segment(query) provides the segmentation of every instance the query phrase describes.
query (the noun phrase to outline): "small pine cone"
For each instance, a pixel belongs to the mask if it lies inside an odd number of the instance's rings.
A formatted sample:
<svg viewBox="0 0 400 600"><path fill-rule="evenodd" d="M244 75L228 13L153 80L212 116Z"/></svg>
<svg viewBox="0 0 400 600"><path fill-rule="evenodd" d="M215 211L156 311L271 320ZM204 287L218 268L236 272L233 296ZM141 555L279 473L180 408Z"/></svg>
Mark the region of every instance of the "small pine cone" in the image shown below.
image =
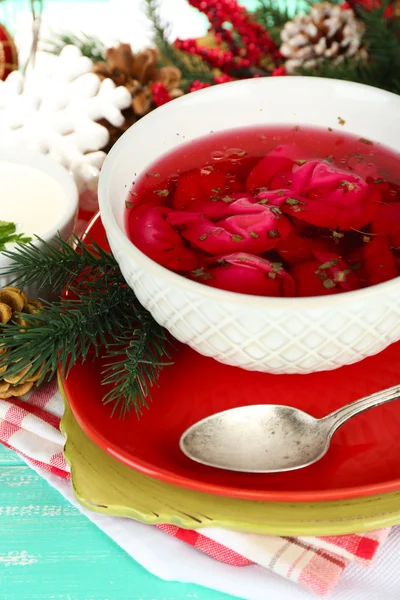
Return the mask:
<svg viewBox="0 0 400 600"><path fill-rule="evenodd" d="M91 70L102 79L109 78L118 86L123 85L128 89L132 97L131 107L122 112L126 122L119 128L113 126L105 120L98 121L108 129L110 136L110 142L104 150L108 151L116 141L136 120L149 113L154 107L152 87L155 83L164 83L171 99L181 96L184 92L180 89L181 79L181 73L179 69L173 66L157 67L161 56L157 48L148 48L134 55L130 45L122 43L117 46L106 50L105 55L105 61L96 62Z"/></svg>
<svg viewBox="0 0 400 600"><path fill-rule="evenodd" d="M323 2L313 5L309 14L305 15L297 15L293 20L286 23L281 32L281 38L282 44L280 48L281 54L286 58L285 67L288 74L293 74L301 68L314 68L323 62L329 60L336 64L342 62L345 57L357 58L363 60L367 59L367 53L362 43L365 27L363 23L357 19L351 8L346 9L328 2Z"/></svg>
<svg viewBox="0 0 400 600"><path fill-rule="evenodd" d="M39 310L44 308L42 304L36 300L28 300L23 291L16 287L10 286L0 289L0 330L2 325L13 321L25 328L28 324L23 317L24 314L37 314ZM0 399L23 396L30 391L35 383L40 379L45 365L43 364L33 373L28 374L31 369L31 365L27 365L18 373L11 376L7 376L8 365L0 366ZM1 347L1 330L0 332L0 362L6 353L6 349Z"/></svg>

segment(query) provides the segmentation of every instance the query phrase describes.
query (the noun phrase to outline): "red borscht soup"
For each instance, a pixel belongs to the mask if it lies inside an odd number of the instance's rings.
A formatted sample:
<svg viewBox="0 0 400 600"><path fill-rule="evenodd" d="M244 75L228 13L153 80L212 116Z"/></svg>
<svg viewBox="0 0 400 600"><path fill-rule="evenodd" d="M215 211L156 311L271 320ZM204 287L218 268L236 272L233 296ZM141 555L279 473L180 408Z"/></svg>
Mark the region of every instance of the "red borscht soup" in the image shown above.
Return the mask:
<svg viewBox="0 0 400 600"><path fill-rule="evenodd" d="M400 273L400 156L371 140L353 136L337 130L282 126L239 129L209 135L183 144L157 161L134 181L126 202L126 224L129 237L138 249L159 264L187 278L215 288L252 295L281 297L330 295L355 290L390 280Z"/></svg>

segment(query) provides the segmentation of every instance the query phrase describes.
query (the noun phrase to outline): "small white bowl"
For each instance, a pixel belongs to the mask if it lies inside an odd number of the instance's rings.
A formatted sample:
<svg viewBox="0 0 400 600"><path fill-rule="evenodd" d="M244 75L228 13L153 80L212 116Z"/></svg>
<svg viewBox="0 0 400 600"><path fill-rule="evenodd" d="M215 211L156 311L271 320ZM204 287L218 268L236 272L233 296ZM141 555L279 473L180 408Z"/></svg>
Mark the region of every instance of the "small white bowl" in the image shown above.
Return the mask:
<svg viewBox="0 0 400 600"><path fill-rule="evenodd" d="M276 373L303 373L332 369L355 362L380 351L400 338L400 278L361 290L330 296L306 298L271 298L246 295L219 290L186 279L160 266L139 251L127 237L124 221L125 200L133 178L139 176L159 157L183 144L211 132L256 125L305 125L337 129L379 142L400 152L400 97L378 89L349 82L307 77L277 77L248 80L225 84L190 94L163 106L139 121L120 138L107 157L100 177L99 200L102 220L113 252L129 285L157 321L179 340L188 344L200 353L224 363L248 369Z"/></svg>
<svg viewBox="0 0 400 600"><path fill-rule="evenodd" d="M45 231L40 234L40 238L49 244L59 232L63 240L68 240L73 230L78 209L78 203L79 199L77 187L72 177L65 168L58 163L44 156L37 154L21 150L16 151L0 147L0 162L15 163L36 169L49 176L61 187L64 194L65 203L62 211L58 219ZM1 272L13 263L7 256L0 252L0 288L10 284L14 277L13 275L6 275ZM39 295L42 298L47 298L48 294L46 290L41 290L38 292L36 286L32 285L24 290L30 297L34 298ZM2 203L7 201L7 198L0 198L0 221L2 218ZM41 242L33 238L31 242L41 247Z"/></svg>

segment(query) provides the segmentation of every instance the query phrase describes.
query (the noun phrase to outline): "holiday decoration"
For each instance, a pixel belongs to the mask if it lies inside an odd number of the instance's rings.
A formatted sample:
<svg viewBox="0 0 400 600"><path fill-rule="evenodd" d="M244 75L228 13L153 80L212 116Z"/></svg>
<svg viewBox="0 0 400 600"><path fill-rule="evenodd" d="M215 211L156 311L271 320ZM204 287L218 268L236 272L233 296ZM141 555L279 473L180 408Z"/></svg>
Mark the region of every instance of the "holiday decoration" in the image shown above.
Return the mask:
<svg viewBox="0 0 400 600"><path fill-rule="evenodd" d="M168 24L160 22L157 0L145 0L154 31L154 46L135 54L126 43L107 49L102 42L84 34L63 34L52 49L58 56L42 52L36 53L40 21L39 5L35 18L36 34L27 73L9 72L16 67L16 52L8 33L0 27L0 85L0 140L10 147L27 147L50 155L68 167L77 180L88 216L96 210L98 175L107 151L124 131L144 115L183 94L240 79L294 74L352 80L400 94L400 1L360 0L291 6L291 14L271 0L260 0L254 13L247 10L236 0L187 0L209 20L209 33L202 39L170 40ZM58 238L59 247L47 246L44 250L28 242L4 253L13 260L9 271L19 287L0 291L0 394L19 395L53 375L60 361L64 376L77 361L102 355L106 360L101 382L113 385L104 402L111 402L123 414L133 408L139 414L168 359L172 343L165 331L139 303L131 289L127 287L114 257L95 245L87 246L76 240L75 249ZM179 235L179 249L192 272L190 277L222 289L244 280L243 273L253 293L284 295L309 295L332 292L332 283L346 291L394 277L400 267L396 251L398 233L390 214L398 208L390 197L380 204L370 224L371 231L343 264L339 258L315 252L304 232L307 228L327 228L315 201L307 219L301 213L303 200L291 194L284 203L274 189L259 190L261 213L282 215L278 228L268 223L270 251L283 256L285 265L278 268L275 261L263 262L249 250L239 255L231 246L223 249L225 264L210 252L206 270L197 264L193 247L210 246L207 230L197 235L194 228L207 226L205 217L195 218L186 229L184 242L172 221L183 216L170 214L163 202L170 190L159 188L159 203L150 216L157 224ZM339 189L330 190L331 209L339 219L328 235L335 249L342 243L343 222L351 213L336 210L335 200L345 191L352 198L353 179L339 179ZM20 290L33 283L59 294L61 289L67 289L69 297L45 306L27 300ZM249 176L248 203L252 194L251 177L259 188L266 187L256 167ZM245 238L250 248L256 247L261 237L252 229ZM230 231L232 247L242 241L242 233ZM329 164L315 166L311 179L324 169L333 169ZM299 176L307 171L308 165L298 164L293 168ZM368 206L354 206L355 213L363 215ZM286 221L297 224L289 231L284 229ZM185 202L184 181L179 201ZM378 179L372 182L378 189L383 183ZM150 215L140 214L142 225ZM12 58L3 59L5 49ZM275 246L277 230L281 239ZM231 205L226 199L224 211Z"/></svg>
<svg viewBox="0 0 400 600"><path fill-rule="evenodd" d="M40 384L54 375L60 363L63 375L67 376L70 368L79 361L91 360L101 355L104 359L103 384L114 384L103 400L111 403L122 415L132 409L140 413L150 395L150 388L157 380L161 370L168 362L172 342L165 331L140 304L132 290L126 285L117 263L113 256L95 244L85 244L75 237L74 247L57 237L54 246L43 244L42 248L29 243L4 253L13 262L6 272L13 275L19 287L24 288L34 283L39 290L48 289L59 295L61 289L68 290L68 298L55 302L47 302L44 310L39 304L27 301L18 288L12 288L12 312L5 307L4 326L0 335L0 348L4 349L0 357L0 369L7 373L7 383L19 382ZM6 301L0 289L0 302Z"/></svg>
<svg viewBox="0 0 400 600"><path fill-rule="evenodd" d="M235 0L210 0L206 2L202 0L188 0L191 5L207 15L210 23L209 33L213 36L216 44L212 47L205 46L193 39L176 41L176 47L186 52L200 56L211 68L218 69L227 75L239 77L266 74L270 69L273 58L277 53L278 48L266 29L256 22L245 8L240 6Z"/></svg>
<svg viewBox="0 0 400 600"><path fill-rule="evenodd" d="M352 8L344 9L337 5L333 5L327 1L313 5L308 15L297 15L293 20L286 23L281 32L282 44L279 51L286 59L285 66L287 73L292 74L302 68L315 68L323 61L329 60L334 64L340 63L347 57L363 60L367 59L367 53L362 44L362 40L365 29L365 25L356 18Z"/></svg>
<svg viewBox="0 0 400 600"><path fill-rule="evenodd" d="M347 3L339 2L335 3L325 2L318 6L299 4L295 9L295 18L271 0L260 0L254 13L249 13L235 0L218 1L214 0L190 0L190 3L206 15L210 24L211 41L205 44L198 40L177 40L176 45L188 57L201 57L203 64L212 69L212 76L198 77L199 66L192 75L189 91L201 89L207 84L217 84L222 71L235 79L262 76L285 76L289 70L295 74L351 80L382 88L400 94L400 13L398 0L388 4L379 0L351 0ZM164 55L171 56L166 35L162 36L163 28L157 17L157 0L147 0L156 33L155 40Z"/></svg>
<svg viewBox="0 0 400 600"><path fill-rule="evenodd" d="M168 24L160 22L158 7L159 0L146 0L149 16L154 26L154 42L159 52L158 68L165 66L174 66L180 71L181 81L178 89L188 93L236 79L293 74L344 79L372 85L400 94L400 0L394 0L389 4L380 0L354 0L305 5L301 4L294 10L289 10L269 0L259 0L255 12L249 12L235 0L187 0L190 4L206 15L210 25L208 35L200 39L177 40L172 44L168 32ZM64 44L73 41L83 52L97 62L104 48L99 40L82 35L64 34L51 45L54 52L59 53ZM156 82L146 94L139 97L142 111L151 101L151 108L156 108L174 97L162 82ZM137 112L133 119L140 118Z"/></svg>
<svg viewBox="0 0 400 600"><path fill-rule="evenodd" d="M0 289L0 359L2 362L7 361L7 348L4 348L4 343L2 339L2 334L1 325L13 323L15 327L22 328L27 327L28 323L25 319L25 315L35 315L44 308L42 304L35 300L28 300L26 296L22 290L16 287L9 286ZM10 363L6 362L0 369L0 400L14 396L18 397L28 393L31 389L40 379L45 369L45 363L38 366L23 362L22 369L17 360L14 364L17 369L17 373L9 367Z"/></svg>
<svg viewBox="0 0 400 600"><path fill-rule="evenodd" d="M154 48L148 49L134 55L130 44L120 44L116 47L105 49L105 61L97 61L91 70L102 79L109 78L118 86L124 86L129 90L132 99L130 107L123 112L124 121L119 127L104 120L100 122L107 127L110 134L109 148L121 134L139 118L148 113L153 108L180 96L184 93L180 88L181 76L179 69L173 66L166 66L159 68L160 52Z"/></svg>
<svg viewBox="0 0 400 600"><path fill-rule="evenodd" d="M4 82L0 82L0 140L10 148L23 147L44 153L65 165L73 173L81 191L87 188L96 191L99 172L105 157L104 149L109 142L109 133L107 128L98 121L103 120L115 127L121 127L124 122L123 110L131 105L131 95L125 87L116 85L109 79L102 80L91 71L93 64L89 58L83 57L79 49L73 46L68 46L63 49L59 57L51 56L49 61L38 54L36 67L28 71L25 76L19 72L12 72Z"/></svg>
<svg viewBox="0 0 400 600"><path fill-rule="evenodd" d="M4 26L0 23L0 80L4 80L10 73L18 68L18 56L16 48L12 37Z"/></svg>

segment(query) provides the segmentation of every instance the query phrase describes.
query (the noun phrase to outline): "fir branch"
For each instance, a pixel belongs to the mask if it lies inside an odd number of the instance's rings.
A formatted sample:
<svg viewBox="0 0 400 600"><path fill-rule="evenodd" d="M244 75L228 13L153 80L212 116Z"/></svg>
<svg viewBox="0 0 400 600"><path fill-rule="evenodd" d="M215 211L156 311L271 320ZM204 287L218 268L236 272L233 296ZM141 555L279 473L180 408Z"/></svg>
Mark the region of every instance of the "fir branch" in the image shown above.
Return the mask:
<svg viewBox="0 0 400 600"><path fill-rule="evenodd" d="M105 46L101 40L94 36L82 33L76 34L66 32L56 34L50 39L48 39L43 47L43 50L49 53L59 55L64 47L68 45L73 45L77 47L81 50L83 56L90 58L94 62L104 61L105 52Z"/></svg>
<svg viewBox="0 0 400 600"><path fill-rule="evenodd" d="M169 349L173 347L170 339L163 328L159 326L150 318L145 323L141 323L141 327L130 332L125 331L123 335L119 336L115 344L108 346L105 358L108 361L102 374L102 384L114 383L113 387L104 398L104 402L113 404L113 412L119 408L119 412L122 417L133 408L137 415L141 415L143 407L148 408L147 399L151 396L150 389L157 381L163 367L172 364L164 359L170 357Z"/></svg>
<svg viewBox="0 0 400 600"><path fill-rule="evenodd" d="M293 18L293 7L285 0L283 5L275 0L259 0L259 4L254 13L255 20L263 26L268 32L276 44L280 45L281 41L280 36L280 32L286 22Z"/></svg>
<svg viewBox="0 0 400 600"><path fill-rule="evenodd" d="M65 286L74 299L64 299L57 302L45 303L45 307L36 314L20 314L25 323L21 328L17 313L15 321L2 326L1 337L2 347L8 351L0 356L0 367L6 366L8 375L16 375L29 365L29 370L25 377L32 375L42 366L39 384L46 378L51 378L61 363L63 376L67 377L70 369L78 362L83 362L90 357L97 358L104 353L108 361L101 382L113 386L106 396L104 401L114 403L114 411L117 407L121 415L126 414L133 408L138 415L150 396L150 389L156 382L164 363L162 357L168 357L171 344L164 330L141 305L132 291L126 284L114 257L92 241L88 245L75 237L73 247L58 237L55 246L41 241L42 247L32 244L21 244L11 251L5 253L13 262L6 272L15 276L13 283L23 287L34 283L42 288L50 288L57 292Z"/></svg>
<svg viewBox="0 0 400 600"><path fill-rule="evenodd" d="M147 15L151 23L153 30L153 40L163 56L168 57L170 50L171 45L168 40L168 27L162 24L159 15L159 11L158 0L146 0Z"/></svg>
<svg viewBox="0 0 400 600"><path fill-rule="evenodd" d="M315 76L323 78L337 79L351 81L359 83L365 83L366 74L365 73L366 67L363 62L347 58L337 65L330 61L321 62L318 66L310 69L310 68L305 67L299 70L297 74L307 76Z"/></svg>
<svg viewBox="0 0 400 600"><path fill-rule="evenodd" d="M1 342L7 352L0 357L0 366L8 365L7 372L12 375L17 373L31 363L33 373L43 362L45 366L41 380L48 374L49 379L56 372L59 361L65 376L78 360L85 361L90 351L96 358L99 354L100 345L107 343L107 335L118 335L126 324L125 310L129 309L131 318L133 309L127 301L127 292L117 288L106 293L99 291L90 293L72 300L64 300L45 304L45 308L38 310L37 314L21 314L27 325L22 328L18 322L13 322L2 325Z"/></svg>
<svg viewBox="0 0 400 600"><path fill-rule="evenodd" d="M68 287L79 279L81 284L95 276L108 279L115 278L122 283L123 279L116 261L112 254L105 251L93 241L89 244L83 242L77 237L72 238L73 246L66 242L58 235L52 244L47 243L37 237L42 247L33 243L19 244L11 250L2 252L6 257L12 260L12 264L1 271L3 275L13 276L12 284L16 285L22 288L35 284L40 289L48 289L54 292L58 292L65 287Z"/></svg>
<svg viewBox="0 0 400 600"><path fill-rule="evenodd" d="M182 90L187 91L193 81L198 80L207 83L213 82L216 73L198 56L189 54L181 51L169 42L168 27L163 25L159 16L159 0L146 0L147 10L147 14L152 24L153 30L153 40L160 52L161 56L160 66L172 65L176 67L181 71L182 79Z"/></svg>
<svg viewBox="0 0 400 600"><path fill-rule="evenodd" d="M104 293L104 283L99 281L97 285L90 283L90 291L81 294L74 288L76 299L50 303L45 303L45 307L36 314L21 314L26 324L23 328L15 321L2 326L1 341L7 352L0 357L0 367L7 366L7 374L13 376L26 367L31 366L25 377L31 376L42 366L41 375L38 384L54 375L60 363L63 377L67 377L70 369L79 362L97 358L105 352L106 359L120 357L116 363L106 365L101 383L114 386L105 397L104 401L114 403L114 410L118 407L121 415L126 415L133 407L138 415L150 396L150 389L156 382L162 367L169 363L163 362L163 357L169 357L169 349L172 345L164 330L139 303L130 288L116 284Z"/></svg>
<svg viewBox="0 0 400 600"><path fill-rule="evenodd" d="M400 93L400 19L386 19L384 14L388 5L387 2L383 2L381 7L377 9L369 11L365 10L360 11L360 15L366 26L366 30L364 36L364 40L369 56L369 63L363 74L364 80L363 82L396 93Z"/></svg>

